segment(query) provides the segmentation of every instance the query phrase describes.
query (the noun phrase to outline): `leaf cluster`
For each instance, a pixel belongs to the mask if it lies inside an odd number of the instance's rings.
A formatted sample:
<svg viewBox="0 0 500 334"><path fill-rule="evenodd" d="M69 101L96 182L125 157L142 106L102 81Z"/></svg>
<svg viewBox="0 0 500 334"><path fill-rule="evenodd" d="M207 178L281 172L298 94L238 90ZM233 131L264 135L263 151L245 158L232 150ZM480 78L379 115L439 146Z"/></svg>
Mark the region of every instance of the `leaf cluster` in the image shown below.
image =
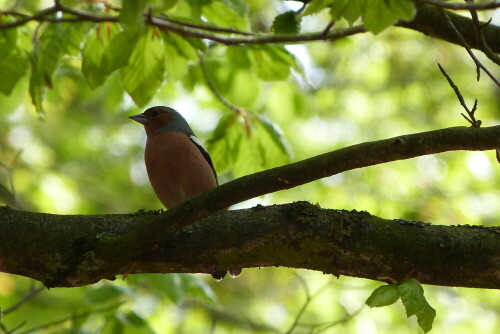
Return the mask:
<svg viewBox="0 0 500 334"><path fill-rule="evenodd" d="M381 286L375 290L366 301L366 304L371 307L379 307L391 305L401 298L406 311L407 318L415 314L419 325L425 333L429 332L432 328L433 322L437 312L431 307L424 296L424 290L418 281L414 279L409 279L397 284L387 285Z"/></svg>

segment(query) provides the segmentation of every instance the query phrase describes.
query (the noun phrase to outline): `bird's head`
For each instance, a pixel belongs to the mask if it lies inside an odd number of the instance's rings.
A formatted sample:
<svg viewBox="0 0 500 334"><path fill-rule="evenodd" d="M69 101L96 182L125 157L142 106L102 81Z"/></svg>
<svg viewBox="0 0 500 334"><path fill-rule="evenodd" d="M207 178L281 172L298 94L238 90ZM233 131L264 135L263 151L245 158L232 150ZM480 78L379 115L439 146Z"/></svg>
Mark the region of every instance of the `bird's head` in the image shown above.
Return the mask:
<svg viewBox="0 0 500 334"><path fill-rule="evenodd" d="M166 132L180 132L189 135L195 135L185 119L177 111L172 108L163 106L156 106L150 108L143 112L143 113L131 116L129 118L143 125L148 136L154 136L154 135Z"/></svg>

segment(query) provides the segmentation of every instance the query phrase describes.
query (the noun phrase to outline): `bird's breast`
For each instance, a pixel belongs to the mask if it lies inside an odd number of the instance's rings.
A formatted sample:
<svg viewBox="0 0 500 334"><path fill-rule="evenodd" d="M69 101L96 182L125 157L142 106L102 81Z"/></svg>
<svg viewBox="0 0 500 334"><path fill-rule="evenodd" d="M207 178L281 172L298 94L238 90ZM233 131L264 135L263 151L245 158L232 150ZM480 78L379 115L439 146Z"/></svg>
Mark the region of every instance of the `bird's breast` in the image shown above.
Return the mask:
<svg viewBox="0 0 500 334"><path fill-rule="evenodd" d="M216 178L208 162L194 143L190 140L186 134L177 132L165 132L148 137L145 154L145 161L148 174L151 184L157 196L166 208L171 208L194 196L217 186Z"/></svg>

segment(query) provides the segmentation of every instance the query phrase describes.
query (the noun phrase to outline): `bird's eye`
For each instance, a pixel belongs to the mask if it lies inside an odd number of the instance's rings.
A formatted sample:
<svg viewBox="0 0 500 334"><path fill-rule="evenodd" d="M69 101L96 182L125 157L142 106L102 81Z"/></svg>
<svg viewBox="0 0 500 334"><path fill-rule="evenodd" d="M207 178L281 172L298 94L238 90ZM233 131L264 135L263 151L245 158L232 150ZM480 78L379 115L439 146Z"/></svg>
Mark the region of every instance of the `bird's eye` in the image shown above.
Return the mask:
<svg viewBox="0 0 500 334"><path fill-rule="evenodd" d="M152 117L158 116L157 115L161 112L159 110L153 110L152 113Z"/></svg>

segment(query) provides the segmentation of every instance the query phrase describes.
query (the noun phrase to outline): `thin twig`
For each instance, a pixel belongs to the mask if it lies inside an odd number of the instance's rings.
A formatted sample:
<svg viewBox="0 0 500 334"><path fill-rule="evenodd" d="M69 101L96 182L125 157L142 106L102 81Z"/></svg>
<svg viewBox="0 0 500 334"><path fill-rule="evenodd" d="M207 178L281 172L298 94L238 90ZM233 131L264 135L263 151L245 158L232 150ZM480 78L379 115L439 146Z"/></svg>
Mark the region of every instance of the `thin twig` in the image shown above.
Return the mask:
<svg viewBox="0 0 500 334"><path fill-rule="evenodd" d="M173 23L193 28L202 30L218 32L223 33L235 34L247 36L253 36L256 34L235 29L218 27L205 24L197 24L186 22L181 21L173 19L165 15L161 15L160 17L164 20Z"/></svg>
<svg viewBox="0 0 500 334"><path fill-rule="evenodd" d="M0 321L0 328L4 334L10 334L11 332L7 329L3 323L3 322Z"/></svg>
<svg viewBox="0 0 500 334"><path fill-rule="evenodd" d="M479 10L486 10L500 8L500 1L495 1L483 3L467 3L446 2L427 0L410 0L417 4L428 5L439 8L454 10L468 10L472 9Z"/></svg>
<svg viewBox="0 0 500 334"><path fill-rule="evenodd" d="M31 21L36 21L43 20L44 17L48 15L56 13L59 9L55 6L54 6L44 9L32 16L24 16L23 18L16 21L2 24L0 24L0 29L4 30L14 28L25 24Z"/></svg>
<svg viewBox="0 0 500 334"><path fill-rule="evenodd" d="M15 311L20 308L23 304L37 295L41 292L46 289L43 285L35 289L32 289L20 300L15 304L9 308L2 312L4 316Z"/></svg>
<svg viewBox="0 0 500 334"><path fill-rule="evenodd" d="M295 35L289 34L261 34L253 36L234 36L230 37L218 34L212 34L194 29L190 29L186 27L163 20L159 18L153 17L150 23L152 25L175 33L182 36L189 37L196 37L213 41L226 45L260 44L277 44L275 43L285 44L298 43L311 41L330 40L335 40L361 33L367 32L363 25L360 25L331 31L325 36L323 32L307 33Z"/></svg>
<svg viewBox="0 0 500 334"><path fill-rule="evenodd" d="M477 67L481 68L491 79L496 85L500 87L500 83L491 73L477 58L464 38L453 23L450 18L446 12L446 11L443 10L441 11L451 29L453 30L460 43L466 50L475 63Z"/></svg>
<svg viewBox="0 0 500 334"><path fill-rule="evenodd" d="M311 333L318 334L323 332L332 327L345 323L349 321L356 316L365 308L365 304L362 305L362 306L352 313L348 313L344 318L331 322L331 323L314 326L315 327L323 327L317 331L314 331L315 328L312 329Z"/></svg>
<svg viewBox="0 0 500 334"><path fill-rule="evenodd" d="M18 325L10 330L9 333L13 334L14 333L21 328L27 323L27 320L22 321L19 325Z"/></svg>
<svg viewBox="0 0 500 334"><path fill-rule="evenodd" d="M199 52L199 63L203 73L205 79L209 88L218 100L225 106L232 111L239 115L243 120L244 127L245 131L245 134L249 137L251 133L251 128L252 130L251 124L248 113L245 108L235 105L226 99L218 90L215 86L209 75L204 62L203 55Z"/></svg>
<svg viewBox="0 0 500 334"><path fill-rule="evenodd" d="M6 15L15 16L23 18L27 18L31 16L29 15L15 11L11 11L7 10L8 11L0 11L0 14L1 16Z"/></svg>
<svg viewBox="0 0 500 334"><path fill-rule="evenodd" d="M474 114L477 109L477 99L475 99L474 105L471 111L466 104L464 99L458 88L451 78L440 64L438 63L439 68L444 76L445 76L447 80L457 96L458 99L463 108L464 108L469 116L470 117L468 117L462 113L461 114L470 124L471 122L472 127L478 128L482 124L481 120L476 120Z"/></svg>
<svg viewBox="0 0 500 334"><path fill-rule="evenodd" d="M328 24L323 31L323 35L326 37L335 23L334 19L333 21L332 19Z"/></svg>
<svg viewBox="0 0 500 334"><path fill-rule="evenodd" d="M199 57L199 64L206 82L209 88L215 96L224 106L238 114L242 114L245 110L244 108L240 107L237 106L233 104L224 97L222 95L215 86L211 78L208 73L204 60L204 57L200 52Z"/></svg>
<svg viewBox="0 0 500 334"><path fill-rule="evenodd" d="M306 300L304 303L296 316L294 321L290 328L284 333L289 334L291 334L295 328L299 325L300 320L307 308L313 300L316 297L328 287L331 285L331 281L319 288L314 294L311 294L308 286L306 282L303 277L296 273L296 276L303 287L306 295Z"/></svg>
<svg viewBox="0 0 500 334"><path fill-rule="evenodd" d="M245 317L240 314L239 315L231 313L209 304L199 301L200 300L187 299L181 303L178 307L183 308L199 308L208 314L214 323L221 322L231 324L254 332L258 332L275 333L280 334L281 332L275 328L264 324L257 323Z"/></svg>
<svg viewBox="0 0 500 334"><path fill-rule="evenodd" d="M85 317L92 314L101 313L117 308L123 304L124 304L124 302L120 302L110 306L99 309L90 310L90 311L74 315L58 320L47 323L30 329L20 333L18 334L27 334L56 325L63 323L69 320L74 320L76 319Z"/></svg>
<svg viewBox="0 0 500 334"><path fill-rule="evenodd" d="M470 9L469 11L471 15L472 20L475 34L477 42L481 45L481 51L492 61L498 65L500 65L500 57L492 51L488 45L484 36L484 30L490 23L492 19L491 19L485 24L481 24L478 17L477 10L475 9ZM469 2L474 2L474 0L465 0Z"/></svg>

